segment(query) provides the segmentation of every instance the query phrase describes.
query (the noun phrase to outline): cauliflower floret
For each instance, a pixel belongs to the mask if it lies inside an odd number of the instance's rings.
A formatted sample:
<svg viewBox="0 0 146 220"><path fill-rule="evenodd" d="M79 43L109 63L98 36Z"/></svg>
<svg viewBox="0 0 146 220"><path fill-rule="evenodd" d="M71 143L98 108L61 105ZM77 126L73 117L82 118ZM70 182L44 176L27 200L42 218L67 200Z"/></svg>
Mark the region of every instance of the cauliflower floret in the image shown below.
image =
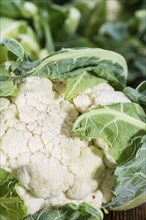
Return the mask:
<svg viewBox="0 0 146 220"><path fill-rule="evenodd" d="M38 124L36 121L32 122L27 124L27 129L32 132L33 131L34 131Z"/></svg>
<svg viewBox="0 0 146 220"><path fill-rule="evenodd" d="M75 107L76 105L77 110L82 113L83 112L87 110L91 105L92 103L89 96L85 94L82 94L80 95L73 99L75 100L73 100Z"/></svg>
<svg viewBox="0 0 146 220"><path fill-rule="evenodd" d="M70 199L67 197L66 193L63 193L61 194L57 197L50 198L45 200L45 207L47 208L63 206L64 204L71 203L78 205L83 202L89 203L90 204L94 207L96 208L100 208L102 204L103 196L102 192L99 190L98 190L94 192L89 194L88 197L84 198L84 200Z"/></svg>
<svg viewBox="0 0 146 220"><path fill-rule="evenodd" d="M39 135L36 134L32 136L29 140L28 144L29 148L32 153L35 152L40 149L44 147L44 146Z"/></svg>
<svg viewBox="0 0 146 220"><path fill-rule="evenodd" d="M104 155L104 162L106 165L108 167L112 169L114 169L116 167L116 163L114 159L108 152L108 145L102 138L98 138L94 140L94 145L99 148L101 148Z"/></svg>
<svg viewBox="0 0 146 220"><path fill-rule="evenodd" d="M46 104L51 104L55 102L54 97L55 95L53 91L52 92L52 87L53 85L51 81L47 79L43 78L35 77L28 77L22 85L20 86L19 91L19 96L15 99L14 97L13 99L13 103L14 101L17 106L20 114L20 118L22 118L22 121L28 120L28 122L30 122L34 121L37 117L37 112L42 111L46 111ZM33 115L32 113L33 111Z"/></svg>
<svg viewBox="0 0 146 220"><path fill-rule="evenodd" d="M19 92L24 94L26 93L30 93L28 94L34 93L34 95L40 94L46 96L46 95L51 93L52 91L52 89L53 85L51 81L45 78L33 77L29 77L25 79L25 83L21 84L21 87L19 88Z"/></svg>
<svg viewBox="0 0 146 220"><path fill-rule="evenodd" d="M27 107L20 109L22 108L19 108L19 112L20 112L19 116L21 121L26 123L30 123L36 121L38 117L38 113L39 113L36 109L31 106L25 106Z"/></svg>
<svg viewBox="0 0 146 220"><path fill-rule="evenodd" d="M24 201L24 202L27 206L27 207L29 214L33 214L39 210L43 208L44 204L44 199L42 198L38 198L34 197L26 191L23 187L19 186L17 187L17 191L21 197Z"/></svg>
<svg viewBox="0 0 146 220"><path fill-rule="evenodd" d="M81 203L82 202L83 202L82 200L70 199L66 196L66 193L62 193L60 194L58 195L60 196L45 199L45 206L46 208L59 207L64 205L65 204L69 203L73 203L77 205Z"/></svg>
<svg viewBox="0 0 146 220"><path fill-rule="evenodd" d="M1 112L8 109L9 105L11 104L9 100L5 98L1 98L0 101L0 112Z"/></svg>
<svg viewBox="0 0 146 220"><path fill-rule="evenodd" d="M6 124L3 123L1 124L0 125L0 138L4 137L3 136L6 132L8 128L7 124L5 123ZM0 141L1 143L1 140Z"/></svg>
<svg viewBox="0 0 146 220"><path fill-rule="evenodd" d="M99 84L92 89L91 92L93 93L93 97L97 96L101 91L105 91L105 90L113 92L111 91L114 91L114 88L107 83L101 83Z"/></svg>
<svg viewBox="0 0 146 220"><path fill-rule="evenodd" d="M17 174L17 171L19 167L24 166L30 162L30 153L28 152L21 154L20 155L18 158L11 159L11 164L8 166L13 170L14 174L18 175Z"/></svg>
<svg viewBox="0 0 146 220"><path fill-rule="evenodd" d="M67 195L69 198L76 199L82 199L88 196L92 191L96 190L101 181L102 180L102 175L104 172L105 167L102 161L101 152L101 151L93 146L89 147L91 148L84 148L82 152L81 151L81 156L74 160L72 164L69 166L69 170L75 175L75 181L72 187L67 191ZM99 176L101 179L99 181ZM82 173L81 170L81 166L82 168ZM97 180L98 178L98 182Z"/></svg>
<svg viewBox="0 0 146 220"><path fill-rule="evenodd" d="M31 133L27 131L23 131L19 130L19 131L13 128L9 128L5 136L3 137L1 145L1 148L5 154L7 154L10 159L18 158L19 156L20 155L26 152L29 152L29 148L27 147L28 141L32 135L31 134Z"/></svg>
<svg viewBox="0 0 146 220"><path fill-rule="evenodd" d="M124 93L120 92L113 91L112 93L112 90L109 94L109 91L105 90L106 91L101 91L95 98L95 105L102 105L100 106L108 105L116 103L121 103L130 102L130 100L126 97Z"/></svg>
<svg viewBox="0 0 146 220"><path fill-rule="evenodd" d="M35 155L34 153L33 158L30 163L23 167L19 169L18 176L21 183L25 188L30 190L34 195L35 196L39 198L54 197L58 196L61 192L64 192L73 184L74 178L73 174L69 173L66 166L63 166L63 165L59 163L59 161L55 159L50 157L50 158L47 157L41 153L37 154L35 159ZM41 161L41 167L38 162L39 161Z"/></svg>
<svg viewBox="0 0 146 220"><path fill-rule="evenodd" d="M1 149L0 154L0 162L1 166L5 167L3 166L5 166L7 162L7 157L5 153L4 155L4 153Z"/></svg>
<svg viewBox="0 0 146 220"><path fill-rule="evenodd" d="M99 190L97 190L93 192L88 195L89 196L85 198L85 202L89 203L90 204L94 207L96 208L100 208L102 204L103 200L103 195L101 191Z"/></svg>
<svg viewBox="0 0 146 220"><path fill-rule="evenodd" d="M69 115L70 116L69 119L70 119L74 122L78 116L79 114L79 112L75 109L74 105L67 101L68 100L63 100L60 105L61 106L61 110L62 108L64 112L64 109Z"/></svg>
<svg viewBox="0 0 146 220"><path fill-rule="evenodd" d="M3 110L1 113L1 117L2 121L0 122L6 122L8 120L13 119L17 117L17 109L15 105L13 104L11 104L11 106L10 104L8 108Z"/></svg>
<svg viewBox="0 0 146 220"><path fill-rule="evenodd" d="M83 93L79 95L75 98L74 97L73 102L78 111L82 113L86 111L91 108L94 108L100 106L108 105L116 103L120 103L131 102L126 96L124 93L115 91L114 88L107 83L100 83L92 89L86 89Z"/></svg>
<svg viewBox="0 0 146 220"><path fill-rule="evenodd" d="M111 200L112 196L113 195L111 189L112 191L112 189L116 183L116 180L113 173L114 173L114 170L108 169L107 168L106 173L105 178L104 178L102 183L100 187L100 189L103 195L103 203L107 203Z"/></svg>

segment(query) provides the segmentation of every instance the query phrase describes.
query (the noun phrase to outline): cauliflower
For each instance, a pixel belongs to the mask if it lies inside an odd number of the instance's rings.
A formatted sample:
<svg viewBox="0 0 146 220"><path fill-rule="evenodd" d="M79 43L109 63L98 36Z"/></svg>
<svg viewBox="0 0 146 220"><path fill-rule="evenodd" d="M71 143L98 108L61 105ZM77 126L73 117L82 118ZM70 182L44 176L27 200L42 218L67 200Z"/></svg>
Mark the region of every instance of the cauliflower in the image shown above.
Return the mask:
<svg viewBox="0 0 146 220"><path fill-rule="evenodd" d="M100 83L92 89L87 88L84 92L73 99L73 102L78 111L82 113L86 111L90 108L107 105L118 103L122 103L131 102L125 95L124 93L117 91L113 90L115 89L107 83Z"/></svg>
<svg viewBox="0 0 146 220"><path fill-rule="evenodd" d="M45 79L37 77L28 77L20 86L19 91L19 95L11 100L2 97L0 101L1 119L1 167L7 169L17 176L20 183L19 192L27 205L30 213L32 214L44 207L51 207L60 206L70 202L78 204L84 201L89 203L95 207L100 207L103 202L108 201L111 197L110 190L114 184L113 177L113 172L114 168L111 164L107 155L102 148L105 144L97 140L92 144L89 140L83 141L76 137L72 133L72 127L79 114L94 106L109 104L117 102L130 102L123 93L115 92L113 88L106 83L100 84L92 89L88 89L74 99L72 103L64 99L64 82L52 83L49 79ZM110 183L107 183L107 178L111 180ZM109 194L103 192L105 188ZM103 98L105 94L107 99Z"/></svg>

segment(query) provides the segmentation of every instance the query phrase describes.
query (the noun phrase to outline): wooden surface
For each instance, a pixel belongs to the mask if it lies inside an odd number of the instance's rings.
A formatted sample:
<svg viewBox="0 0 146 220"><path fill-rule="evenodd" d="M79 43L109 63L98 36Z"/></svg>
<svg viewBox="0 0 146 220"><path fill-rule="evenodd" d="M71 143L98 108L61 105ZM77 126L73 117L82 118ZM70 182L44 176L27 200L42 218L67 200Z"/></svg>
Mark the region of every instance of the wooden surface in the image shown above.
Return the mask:
<svg viewBox="0 0 146 220"><path fill-rule="evenodd" d="M107 215L105 215L104 220L146 220L146 203L134 209L128 211L116 212L111 212Z"/></svg>

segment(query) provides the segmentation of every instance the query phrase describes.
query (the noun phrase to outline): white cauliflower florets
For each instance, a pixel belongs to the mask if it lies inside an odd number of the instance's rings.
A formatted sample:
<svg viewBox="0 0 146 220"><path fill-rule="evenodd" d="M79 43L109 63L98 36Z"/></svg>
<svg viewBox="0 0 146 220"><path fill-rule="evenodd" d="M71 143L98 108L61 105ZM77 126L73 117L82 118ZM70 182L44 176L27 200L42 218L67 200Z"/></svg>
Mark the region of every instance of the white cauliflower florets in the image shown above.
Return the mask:
<svg viewBox="0 0 146 220"><path fill-rule="evenodd" d="M75 106L76 106L79 112L83 112L87 110L92 104L92 102L89 96L85 94L80 94L82 95L78 95L76 98L75 97L73 101Z"/></svg>
<svg viewBox="0 0 146 220"><path fill-rule="evenodd" d="M94 104L92 100L96 100L97 92L100 96L104 90L115 93L112 87L107 84L102 84L92 89L90 89L74 99L74 104L64 100L64 86L62 85L57 89L57 84L53 87L52 82L48 79L41 79L38 77L29 77L20 85L19 95L10 102L8 99L3 98L0 100L1 110L1 166L16 175L21 185L20 189L20 193L29 208L31 214L41 209L44 205L49 207L60 206L66 203L73 203L78 204L84 200L96 207L100 207L104 199L103 192L100 191L100 187L105 177L107 168L103 161L105 156L100 149L93 145L88 141L82 141L73 135L71 130L74 122L77 118L80 112L85 111ZM111 186L106 190L110 190ZM61 89L61 94L58 93ZM55 88L57 92L52 89ZM98 105L101 103L95 103Z"/></svg>
<svg viewBox="0 0 146 220"><path fill-rule="evenodd" d="M31 214L33 214L44 207L45 200L41 198L38 198L34 197L26 191L23 187L19 186L17 187L17 191L22 198L23 198L24 202L27 206L28 212Z"/></svg>
<svg viewBox="0 0 146 220"><path fill-rule="evenodd" d="M78 111L82 113L88 110L90 107L93 108L100 106L109 105L117 103L123 103L130 102L130 101L126 96L124 93L113 90L115 89L107 83L100 83L92 89L86 89L84 92L73 99L73 102L76 107Z"/></svg>

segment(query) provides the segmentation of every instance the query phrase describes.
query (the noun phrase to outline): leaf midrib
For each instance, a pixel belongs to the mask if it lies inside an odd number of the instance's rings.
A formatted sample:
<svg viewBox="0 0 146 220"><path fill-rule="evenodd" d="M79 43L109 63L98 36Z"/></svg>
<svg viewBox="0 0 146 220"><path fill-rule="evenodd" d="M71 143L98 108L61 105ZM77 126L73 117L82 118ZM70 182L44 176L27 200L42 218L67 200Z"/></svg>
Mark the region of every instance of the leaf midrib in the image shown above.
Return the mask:
<svg viewBox="0 0 146 220"><path fill-rule="evenodd" d="M80 75L80 76L72 88L69 93L66 97L66 99L69 99L70 95L73 93L77 86L78 84L79 86L79 84L86 73L85 71L84 73Z"/></svg>
<svg viewBox="0 0 146 220"><path fill-rule="evenodd" d="M18 197L6 198L8 197L1 197L0 200L0 204L12 203L21 202L21 199Z"/></svg>
<svg viewBox="0 0 146 220"><path fill-rule="evenodd" d="M140 129L146 130L146 126L145 123L137 119L130 116L125 113L121 112L123 113L113 110L106 109L102 110L103 109L97 110L98 109L94 110L93 110L89 112L85 113L78 118L74 125L73 130L75 130L77 126L78 123L84 119L84 118L89 117L89 118L95 115L101 115L105 116L105 114L114 116L116 119L116 117L122 121L123 120L130 124L132 124L137 127L142 128Z"/></svg>
<svg viewBox="0 0 146 220"><path fill-rule="evenodd" d="M99 58L100 62L102 60L107 60L105 59L112 61L114 63L118 63L122 66L124 70L122 71L124 72L123 74L127 79L127 65L125 59L120 55L115 52L111 51L108 51L100 49L90 49L86 48L88 49L84 49L77 51L79 50L74 50L68 51L64 53L62 53L56 54L47 58L43 60L40 64L30 71L29 70L29 74L33 74L38 71L40 71L43 67L51 62L55 61L56 62L61 59L71 58L76 60L77 58L84 57L91 57L95 56L95 57Z"/></svg>

